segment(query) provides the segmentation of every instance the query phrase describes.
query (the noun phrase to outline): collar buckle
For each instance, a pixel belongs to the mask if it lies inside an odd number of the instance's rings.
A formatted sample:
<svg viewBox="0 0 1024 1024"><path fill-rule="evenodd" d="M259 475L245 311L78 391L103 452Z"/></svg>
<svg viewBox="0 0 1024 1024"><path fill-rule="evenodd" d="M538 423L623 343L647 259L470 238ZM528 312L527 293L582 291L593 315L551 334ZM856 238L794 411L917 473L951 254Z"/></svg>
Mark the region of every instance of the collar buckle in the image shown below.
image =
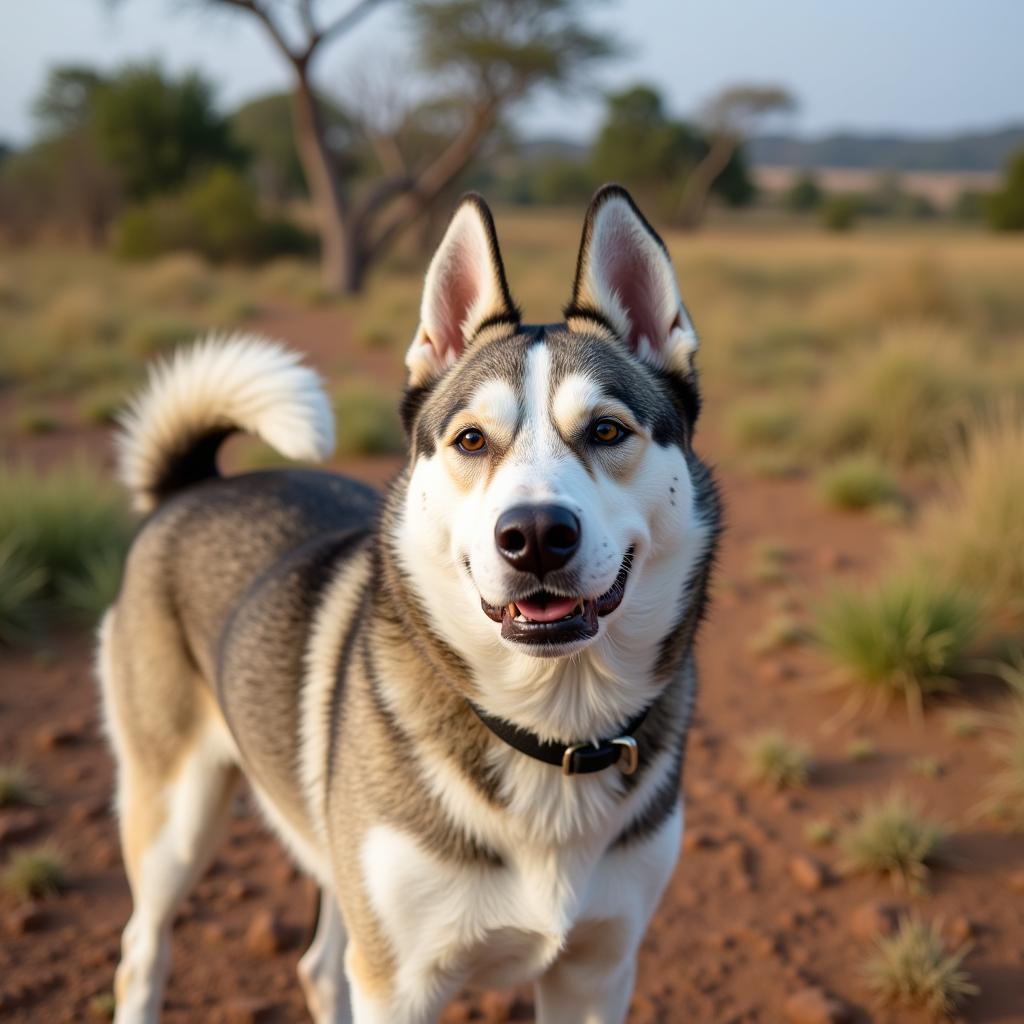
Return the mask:
<svg viewBox="0 0 1024 1024"><path fill-rule="evenodd" d="M621 752L617 765L622 773L627 776L635 773L639 763L639 751L636 739L630 735L625 735L611 740L612 745L619 747Z"/></svg>

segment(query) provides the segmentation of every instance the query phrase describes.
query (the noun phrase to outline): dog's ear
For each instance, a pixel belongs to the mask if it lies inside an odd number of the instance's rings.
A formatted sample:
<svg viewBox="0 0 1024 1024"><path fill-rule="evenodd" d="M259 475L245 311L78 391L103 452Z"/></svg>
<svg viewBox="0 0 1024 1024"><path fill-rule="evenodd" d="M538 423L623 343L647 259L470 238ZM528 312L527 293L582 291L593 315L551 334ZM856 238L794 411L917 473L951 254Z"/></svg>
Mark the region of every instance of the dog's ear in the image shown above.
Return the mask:
<svg viewBox="0 0 1024 1024"><path fill-rule="evenodd" d="M511 335L518 327L521 316L510 296L490 209L479 195L471 193L462 198L427 272L421 308L421 322L406 358L410 387L424 387L461 356L467 346L486 327L506 327Z"/></svg>
<svg viewBox="0 0 1024 1024"><path fill-rule="evenodd" d="M679 293L674 269L664 243L637 208L629 194L619 185L606 185L594 195L585 220L571 304L564 311L569 330L585 330L596 321L611 329L637 356L660 367L684 373L691 371L691 358L697 347L697 337Z"/></svg>

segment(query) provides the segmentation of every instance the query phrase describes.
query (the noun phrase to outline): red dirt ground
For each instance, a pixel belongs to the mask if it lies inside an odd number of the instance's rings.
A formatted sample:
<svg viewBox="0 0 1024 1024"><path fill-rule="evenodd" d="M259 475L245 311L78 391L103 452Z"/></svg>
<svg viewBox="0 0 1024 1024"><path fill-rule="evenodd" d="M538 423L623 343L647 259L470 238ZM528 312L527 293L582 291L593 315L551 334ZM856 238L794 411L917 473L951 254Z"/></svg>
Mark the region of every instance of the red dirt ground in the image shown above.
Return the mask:
<svg viewBox="0 0 1024 1024"><path fill-rule="evenodd" d="M751 640L783 606L804 617L832 581L867 578L883 564L892 527L870 517L825 512L806 480L758 481L726 466L718 470L729 514L713 610L699 639L703 687L686 767L687 848L643 947L631 1020L639 1024L812 1021L785 1007L792 994L817 986L843 1001L848 1021L912 1022L929 1018L876 1005L860 972L873 945L858 926L865 903L882 902L941 919L953 944L969 936L974 945L965 963L982 991L965 1007L965 1021L1024 1022L1024 842L989 828L972 813L992 764L984 739L953 739L942 721L954 705L934 710L916 727L899 711L868 719L840 717L841 699L821 685L827 674L814 651L802 644L768 655L754 653ZM100 729L88 636L60 636L50 662L24 651L0 656L0 763L23 762L36 774L48 798L41 808L0 810L0 863L17 848L51 840L68 858L71 885L65 893L28 907L0 891L0 1019L14 1023L100 1020L93 998L109 991L129 902L109 806L112 766ZM177 920L165 1021L294 1022L308 1020L294 971L314 921L315 891L296 873L243 794L238 800L223 848ZM911 792L953 831L951 864L934 871L928 895L912 898L894 892L884 880L845 877L835 846L810 848L803 830L823 816L842 826L868 797L882 796L895 784ZM810 788L780 796L744 781L742 740L767 726L780 728L811 746L818 766ZM260 326L289 339L336 381L353 356L339 354L346 326L330 310L268 316ZM446 1022L532 1020L528 991L464 999L448 1011ZM756 545L768 538L793 550L788 580L772 585L754 582L751 566ZM87 435L66 433L17 443L15 454L49 465ZM346 462L344 470L380 484L394 471L395 459ZM364 353L368 369L398 386L400 373L397 356ZM823 870L820 888L801 884L792 864L796 855L809 856ZM856 763L843 754L852 738L870 738L878 754ZM920 757L936 758L943 770L937 778L921 778L909 766ZM707 404L704 450L713 452L718 399Z"/></svg>

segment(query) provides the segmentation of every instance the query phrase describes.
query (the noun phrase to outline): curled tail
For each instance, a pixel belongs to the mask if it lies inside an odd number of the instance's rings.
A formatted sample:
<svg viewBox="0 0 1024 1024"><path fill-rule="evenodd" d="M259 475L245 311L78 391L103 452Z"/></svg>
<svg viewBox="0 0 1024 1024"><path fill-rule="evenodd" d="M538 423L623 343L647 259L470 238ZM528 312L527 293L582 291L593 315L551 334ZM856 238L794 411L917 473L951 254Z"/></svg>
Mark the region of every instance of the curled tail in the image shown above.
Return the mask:
<svg viewBox="0 0 1024 1024"><path fill-rule="evenodd" d="M172 494L193 483L217 475L216 456L220 444L231 432L242 431L258 436L287 458L318 461L331 454L334 444L333 411L316 372L300 363L300 357L280 344L255 335L211 336L179 351L151 371L147 384L121 419L121 432L118 439L120 476L131 492L135 509L147 513Z"/></svg>

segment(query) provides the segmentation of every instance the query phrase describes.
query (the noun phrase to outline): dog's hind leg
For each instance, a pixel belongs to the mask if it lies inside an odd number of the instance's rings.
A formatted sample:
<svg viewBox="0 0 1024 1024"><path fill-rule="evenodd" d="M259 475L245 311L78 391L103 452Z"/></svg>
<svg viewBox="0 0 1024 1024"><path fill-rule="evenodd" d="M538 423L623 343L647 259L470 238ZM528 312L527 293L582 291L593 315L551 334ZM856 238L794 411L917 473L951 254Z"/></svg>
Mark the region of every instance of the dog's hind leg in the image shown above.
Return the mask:
<svg viewBox="0 0 1024 1024"><path fill-rule="evenodd" d="M321 891L319 917L314 940L299 962L298 972L309 1010L316 1024L350 1024L352 1019L350 999L345 970L344 956L347 936L335 895L325 889Z"/></svg>
<svg viewBox="0 0 1024 1024"><path fill-rule="evenodd" d="M219 714L195 677L177 678L178 687L191 687L194 707L186 728L176 728L159 737L145 729L144 715L136 714L123 686L127 672L117 670L110 646L112 619L108 616L101 635L100 668L108 726L118 761L118 800L122 849L133 901L133 911L122 937L122 956L115 978L116 1024L154 1024L158 1022L170 960L170 934L174 913L213 853L238 775L234 747ZM158 679L179 664L152 664L153 681L139 697L145 702L157 702L170 681Z"/></svg>

